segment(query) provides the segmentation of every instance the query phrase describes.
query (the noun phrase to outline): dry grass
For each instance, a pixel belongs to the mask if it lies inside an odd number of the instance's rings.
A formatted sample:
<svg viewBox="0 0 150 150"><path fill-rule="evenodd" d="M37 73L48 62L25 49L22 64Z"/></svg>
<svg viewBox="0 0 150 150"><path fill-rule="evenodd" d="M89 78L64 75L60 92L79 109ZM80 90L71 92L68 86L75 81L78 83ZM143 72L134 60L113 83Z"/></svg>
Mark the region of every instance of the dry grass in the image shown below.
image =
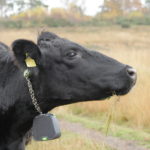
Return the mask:
<svg viewBox="0 0 150 150"><path fill-rule="evenodd" d="M69 150L73 149L80 150L80 149L85 150L112 150L112 149L108 147L103 144L98 144L93 141L92 141L87 138L83 136L79 135L69 132L63 132L62 138L51 141L39 142L33 142L27 146L27 150Z"/></svg>
<svg viewBox="0 0 150 150"><path fill-rule="evenodd" d="M52 28L48 30L56 33L66 38L70 39L79 43L87 47L99 50L104 53L117 59L120 61L135 67L138 73L138 81L136 86L131 92L131 93L126 96L122 97L120 101L117 105L115 112L115 120L118 122L128 122L129 125L141 128L149 128L150 124L150 71L149 67L150 61L150 49L149 51L150 39L149 37L150 33L150 27L136 27L128 29L122 29L118 27L113 27L109 28L107 27L97 28L93 27L89 28L80 28ZM79 104L72 105L70 109L76 110L76 112L88 115L93 114L96 116L100 116L103 112L107 112L110 109L111 101L105 101L101 102L91 102ZM39 30L33 29L35 30L29 29L31 30L14 30L0 31L1 35L0 40L10 45L12 41L18 38L26 38L30 39L35 40L38 34Z"/></svg>

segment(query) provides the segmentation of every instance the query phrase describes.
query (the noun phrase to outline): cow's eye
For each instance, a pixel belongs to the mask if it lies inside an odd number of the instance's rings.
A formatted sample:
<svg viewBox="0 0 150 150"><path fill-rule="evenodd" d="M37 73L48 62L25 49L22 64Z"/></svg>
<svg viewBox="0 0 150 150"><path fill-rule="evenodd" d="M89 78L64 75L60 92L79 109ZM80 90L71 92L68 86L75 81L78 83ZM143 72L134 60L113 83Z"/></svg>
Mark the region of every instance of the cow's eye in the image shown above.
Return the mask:
<svg viewBox="0 0 150 150"><path fill-rule="evenodd" d="M67 53L66 56L72 58L76 56L78 54L74 51L71 51Z"/></svg>

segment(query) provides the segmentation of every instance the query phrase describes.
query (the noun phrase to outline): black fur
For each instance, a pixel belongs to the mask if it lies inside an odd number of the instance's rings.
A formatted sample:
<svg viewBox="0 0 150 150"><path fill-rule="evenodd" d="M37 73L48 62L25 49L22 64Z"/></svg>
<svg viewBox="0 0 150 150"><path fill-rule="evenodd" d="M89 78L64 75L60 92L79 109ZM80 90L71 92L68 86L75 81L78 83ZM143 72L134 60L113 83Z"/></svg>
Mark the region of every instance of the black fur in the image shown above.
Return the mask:
<svg viewBox="0 0 150 150"><path fill-rule="evenodd" d="M114 92L119 95L127 94L135 82L127 72L128 66L121 63L98 52L91 51L73 42L59 37L53 33L43 32L38 38L37 44L27 40L17 40L12 45L12 51L4 44L0 43L0 150L24 150L27 135L32 126L33 120L38 114L33 105L29 94L26 81L23 76L23 71L27 68L25 64L25 53L29 53L30 57L34 58L38 66L34 68L29 68L31 72L31 81L39 104L43 112L45 113L56 107L77 102L93 100L101 100L113 95Z"/></svg>

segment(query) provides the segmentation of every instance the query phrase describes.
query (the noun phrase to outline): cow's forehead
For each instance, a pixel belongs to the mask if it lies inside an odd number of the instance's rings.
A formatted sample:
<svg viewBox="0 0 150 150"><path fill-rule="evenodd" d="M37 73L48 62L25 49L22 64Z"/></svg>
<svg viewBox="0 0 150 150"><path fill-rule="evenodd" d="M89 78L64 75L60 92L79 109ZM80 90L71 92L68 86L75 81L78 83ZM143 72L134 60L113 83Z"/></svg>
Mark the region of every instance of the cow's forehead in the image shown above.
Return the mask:
<svg viewBox="0 0 150 150"><path fill-rule="evenodd" d="M59 56L64 55L71 50L75 50L77 51L84 52L86 48L83 47L76 43L69 40L65 38L62 38L58 36L57 35L50 32L45 32L41 34L38 39L38 45L41 49L41 50L44 55L48 55L46 57L50 55L55 55Z"/></svg>
<svg viewBox="0 0 150 150"><path fill-rule="evenodd" d="M61 38L53 40L56 42L54 42L55 44L53 45L56 45L62 49L63 50L67 50L72 49L77 50L84 49L82 46L74 42L64 38Z"/></svg>
<svg viewBox="0 0 150 150"><path fill-rule="evenodd" d="M41 32L41 33L38 38L38 41L42 40L46 41L50 41L54 39L59 38L57 35L51 32Z"/></svg>
<svg viewBox="0 0 150 150"><path fill-rule="evenodd" d="M39 35L38 40L38 44L41 43L43 43L47 45L47 44L50 45L56 46L59 47L63 47L61 48L66 47L78 47L79 46L80 47L78 44L67 39L63 38L62 38L51 32L43 32Z"/></svg>

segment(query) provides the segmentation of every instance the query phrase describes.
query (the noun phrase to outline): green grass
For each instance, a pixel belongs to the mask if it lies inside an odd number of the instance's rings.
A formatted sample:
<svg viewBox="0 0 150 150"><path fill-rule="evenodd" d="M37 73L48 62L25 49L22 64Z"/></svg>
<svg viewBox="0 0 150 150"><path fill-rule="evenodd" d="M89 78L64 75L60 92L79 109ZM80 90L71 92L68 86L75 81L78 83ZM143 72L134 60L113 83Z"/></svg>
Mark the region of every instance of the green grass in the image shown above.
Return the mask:
<svg viewBox="0 0 150 150"><path fill-rule="evenodd" d="M27 150L72 150L70 149L75 150L81 150L79 149L86 150L112 150L111 148L107 146L102 143L103 144L98 144L93 141L92 141L85 137L71 132L65 131L62 133L62 137L58 139L51 141L37 142L33 141L27 146Z"/></svg>
<svg viewBox="0 0 150 150"><path fill-rule="evenodd" d="M113 137L118 137L122 139L132 140L137 142L139 144L144 146L148 148L150 148L150 134L143 131L130 128L124 126L120 126L113 123L110 123L110 127L108 131L108 135L115 136ZM107 123L93 119L94 118L90 118L83 116L85 117L78 115L79 116L72 114L58 114L58 116L60 119L64 119L69 121L72 122L79 122L84 126L87 128L93 129L97 131L101 131L102 133L106 134L107 130Z"/></svg>

